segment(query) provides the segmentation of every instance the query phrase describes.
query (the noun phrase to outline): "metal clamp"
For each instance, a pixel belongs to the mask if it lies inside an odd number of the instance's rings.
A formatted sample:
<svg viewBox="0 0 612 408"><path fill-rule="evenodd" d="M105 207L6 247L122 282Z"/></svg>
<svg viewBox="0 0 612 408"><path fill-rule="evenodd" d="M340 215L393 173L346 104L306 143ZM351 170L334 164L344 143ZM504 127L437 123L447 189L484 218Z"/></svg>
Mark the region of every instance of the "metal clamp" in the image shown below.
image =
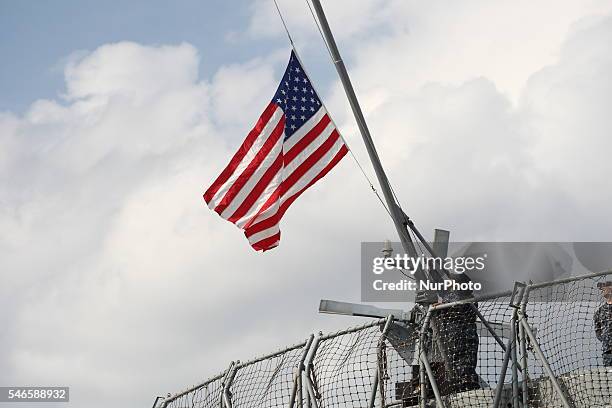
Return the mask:
<svg viewBox="0 0 612 408"><path fill-rule="evenodd" d="M521 301L527 286L524 282L515 281L510 301L510 306L517 309L521 307Z"/></svg>

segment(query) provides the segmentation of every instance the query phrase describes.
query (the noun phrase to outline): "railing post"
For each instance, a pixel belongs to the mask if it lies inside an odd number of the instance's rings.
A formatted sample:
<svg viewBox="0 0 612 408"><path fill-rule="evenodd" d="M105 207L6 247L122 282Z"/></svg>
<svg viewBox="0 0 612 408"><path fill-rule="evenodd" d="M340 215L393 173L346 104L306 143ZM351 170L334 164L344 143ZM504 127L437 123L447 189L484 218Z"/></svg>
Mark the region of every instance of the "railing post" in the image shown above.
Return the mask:
<svg viewBox="0 0 612 408"><path fill-rule="evenodd" d="M525 284L521 282L515 282L509 306L514 308L512 315L511 322L510 334L505 352L500 374L493 402L493 408L499 408L502 396L508 365L512 359L512 392L514 408L518 408L518 371L516 349L518 311L525 292Z"/></svg>
<svg viewBox="0 0 612 408"><path fill-rule="evenodd" d="M446 408L446 407L441 397L434 375L426 355L425 344L425 338L427 329L431 315L434 310L430 307L427 312L424 319L419 338L419 357L420 365L424 366L426 372L433 392L436 400L436 404L441 408ZM425 387L427 384L420 384L421 387Z"/></svg>
<svg viewBox="0 0 612 408"><path fill-rule="evenodd" d="M386 335L390 327L390 325L393 319L393 315L389 315L385 320L385 324L382 331L380 339L377 345L377 366L374 374L374 378L371 392L368 405L368 408L373 408L375 404L376 394L379 385L383 378L381 371L381 362L379 361L382 353L382 347L384 343ZM381 408L384 407L384 395L381 395Z"/></svg>
<svg viewBox="0 0 612 408"><path fill-rule="evenodd" d="M231 397L229 389L239 367L241 361L237 361L231 363L225 376L222 384L223 384L220 403L222 408L232 408Z"/></svg>
<svg viewBox="0 0 612 408"><path fill-rule="evenodd" d="M163 400L164 398L165 397L157 396L152 407L153 408L157 408L157 405L159 400Z"/></svg>
<svg viewBox="0 0 612 408"><path fill-rule="evenodd" d="M514 325L511 328L511 335L507 342L506 351L504 354L504 359L502 365L497 387L496 390L493 403L492 408L498 408L501 400L505 379L508 365L510 358L513 345L514 337Z"/></svg>
<svg viewBox="0 0 612 408"><path fill-rule="evenodd" d="M376 392L378 388L379 376L378 366L374 372L374 376L372 384L372 389L370 395L368 404L368 408L373 408L375 404L376 396Z"/></svg>
<svg viewBox="0 0 612 408"><path fill-rule="evenodd" d="M518 327L519 331L519 336L521 351L522 373L523 377L522 384L522 403L524 408L528 407L529 400L528 379L528 358L527 351L526 338L525 333L523 327L519 323ZM527 287L523 296L520 309L520 316L526 316L526 309L530 288L531 287Z"/></svg>
<svg viewBox="0 0 612 408"><path fill-rule="evenodd" d="M552 385L554 389L557 393L562 403L565 408L572 408L567 398L563 392L561 387L555 375L537 341L529 325L526 320L526 316L521 316L519 321L528 337L536 355L543 365L545 370L551 381Z"/></svg>
<svg viewBox="0 0 612 408"><path fill-rule="evenodd" d="M289 408L291 408L295 405L296 395L297 394L298 401L298 407L302 408L303 404L302 373L305 367L304 362L305 361L314 338L314 334L311 334L305 344L299 361L298 365L294 374L294 379L293 386L290 398Z"/></svg>
<svg viewBox="0 0 612 408"><path fill-rule="evenodd" d="M312 362L315 356L322 336L322 332L319 332L312 342L311 349L305 361L304 373L306 390L310 398L311 403L315 408L319 408L317 397L315 390L313 386L310 374L312 369Z"/></svg>
<svg viewBox="0 0 612 408"><path fill-rule="evenodd" d="M426 376L425 367L422 361L419 358L419 386L420 396L419 407L421 408L425 408L426 406L427 393L426 392Z"/></svg>
<svg viewBox="0 0 612 408"><path fill-rule="evenodd" d="M511 353L512 367L512 399L514 408L519 408L519 396L518 373L518 359L517 352L518 336L517 323L515 319L512 324L513 324L512 333L513 341Z"/></svg>

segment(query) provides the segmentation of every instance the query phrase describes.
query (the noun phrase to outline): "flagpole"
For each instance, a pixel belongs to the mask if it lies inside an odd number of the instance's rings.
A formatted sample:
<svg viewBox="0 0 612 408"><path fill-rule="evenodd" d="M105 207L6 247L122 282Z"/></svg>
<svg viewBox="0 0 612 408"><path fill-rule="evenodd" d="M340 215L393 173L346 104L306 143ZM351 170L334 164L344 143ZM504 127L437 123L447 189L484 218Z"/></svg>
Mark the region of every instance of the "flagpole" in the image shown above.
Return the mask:
<svg viewBox="0 0 612 408"><path fill-rule="evenodd" d="M404 250L412 257L419 256L407 228L411 222L407 219L395 200L389 181L382 165L362 111L343 61L341 57L337 46L329 25L319 0L312 0L313 5L335 66L338 73L351 107L381 188L390 213Z"/></svg>

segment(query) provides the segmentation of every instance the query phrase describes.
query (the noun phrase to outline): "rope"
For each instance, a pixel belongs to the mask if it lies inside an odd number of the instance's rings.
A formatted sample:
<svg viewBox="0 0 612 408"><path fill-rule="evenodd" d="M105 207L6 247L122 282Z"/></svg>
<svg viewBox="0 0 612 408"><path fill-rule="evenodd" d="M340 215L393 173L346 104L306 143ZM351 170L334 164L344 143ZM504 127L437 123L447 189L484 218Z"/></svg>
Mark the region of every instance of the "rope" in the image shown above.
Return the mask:
<svg viewBox="0 0 612 408"><path fill-rule="evenodd" d="M280 18L292 48L295 50L295 48L294 43L289 31L282 14L279 6L277 2L277 0L273 0L274 3L278 14Z"/></svg>
<svg viewBox="0 0 612 408"><path fill-rule="evenodd" d="M341 138L349 151L351 156L357 165L369 186L387 213L391 216L391 212L378 192L351 148L340 132L339 133ZM278 14L294 52L303 68L306 75L311 78L301 59L293 41L292 37L286 23L277 0L273 0ZM309 9L329 54L333 62L333 57L330 49L323 35L322 30L316 18L308 0L306 0ZM313 82L311 82L312 87L318 95L320 95ZM330 119L335 128L339 128L338 127L330 116ZM327 109L323 101L321 101L323 107L327 110Z"/></svg>
<svg viewBox="0 0 612 408"><path fill-rule="evenodd" d="M322 29L315 15L309 0L305 0L306 3L310 11L312 17L318 30L322 40L324 43L330 56L330 58L334 64L340 61L335 60L332 53L328 43L325 38L323 34Z"/></svg>

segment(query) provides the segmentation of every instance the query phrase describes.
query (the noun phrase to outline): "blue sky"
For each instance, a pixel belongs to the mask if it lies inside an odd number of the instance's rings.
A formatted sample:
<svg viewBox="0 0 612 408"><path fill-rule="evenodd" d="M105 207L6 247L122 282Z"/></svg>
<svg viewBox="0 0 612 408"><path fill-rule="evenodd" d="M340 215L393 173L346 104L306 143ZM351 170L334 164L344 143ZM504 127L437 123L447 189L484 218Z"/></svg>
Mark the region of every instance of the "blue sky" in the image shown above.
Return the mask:
<svg viewBox="0 0 612 408"><path fill-rule="evenodd" d="M282 41L278 38L265 41L227 41L226 37L230 32L243 30L248 24L251 14L251 2L244 0L227 1L217 0L183 0L177 1L151 0L118 1L72 0L54 2L29 0L21 1L1 0L0 5L0 53L3 57L0 66L0 110L23 111L34 99L54 97L64 89L63 64L68 56L81 50L90 52L102 44L128 40L150 45L188 42L196 46L203 56L200 65L200 75L206 77L215 72L220 65L250 59Z"/></svg>

